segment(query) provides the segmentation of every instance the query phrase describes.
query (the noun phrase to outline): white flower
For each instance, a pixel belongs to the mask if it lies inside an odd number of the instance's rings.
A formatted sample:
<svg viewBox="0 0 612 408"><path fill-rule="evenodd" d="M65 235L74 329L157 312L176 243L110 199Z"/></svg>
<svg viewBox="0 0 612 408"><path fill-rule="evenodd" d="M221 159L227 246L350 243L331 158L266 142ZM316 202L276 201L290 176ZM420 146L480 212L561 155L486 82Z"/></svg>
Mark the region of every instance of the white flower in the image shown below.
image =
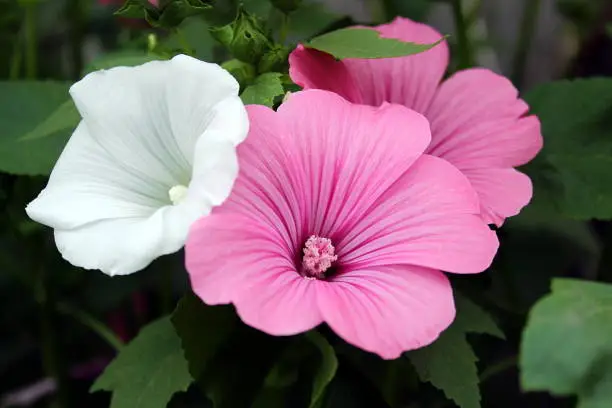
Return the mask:
<svg viewBox="0 0 612 408"><path fill-rule="evenodd" d="M74 265L89 269L99 269L110 275L128 274L142 269L158 256L175 252L183 247L190 225L228 197L238 172L236 146L245 139L248 129L248 119L245 108L238 96L239 85L230 74L217 65L181 55L169 61L154 61L135 67L119 67L91 73L71 87L70 93L82 117L81 121L58 160L45 189L26 208L27 214L34 220L54 228L56 244L63 257Z"/></svg>

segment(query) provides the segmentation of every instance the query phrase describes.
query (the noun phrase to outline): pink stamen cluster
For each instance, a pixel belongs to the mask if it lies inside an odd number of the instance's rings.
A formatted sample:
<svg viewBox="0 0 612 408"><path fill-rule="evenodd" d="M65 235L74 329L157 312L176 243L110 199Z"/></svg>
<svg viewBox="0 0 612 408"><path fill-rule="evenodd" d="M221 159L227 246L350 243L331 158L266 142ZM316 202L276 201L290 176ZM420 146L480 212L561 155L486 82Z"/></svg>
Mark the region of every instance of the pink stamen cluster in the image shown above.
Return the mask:
<svg viewBox="0 0 612 408"><path fill-rule="evenodd" d="M302 269L302 274L307 277L320 279L324 277L324 274L339 257L335 254L335 249L330 239L313 235L309 237L304 246L303 252Z"/></svg>

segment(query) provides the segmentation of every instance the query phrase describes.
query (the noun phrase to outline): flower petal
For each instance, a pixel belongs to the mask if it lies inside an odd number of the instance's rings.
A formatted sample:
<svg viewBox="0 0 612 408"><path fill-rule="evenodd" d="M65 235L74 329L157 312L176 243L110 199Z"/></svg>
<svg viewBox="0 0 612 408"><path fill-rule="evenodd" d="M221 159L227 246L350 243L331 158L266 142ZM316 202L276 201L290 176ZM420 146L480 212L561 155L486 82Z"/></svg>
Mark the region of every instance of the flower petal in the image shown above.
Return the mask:
<svg viewBox="0 0 612 408"><path fill-rule="evenodd" d="M65 147L52 172L47 187L25 208L29 217L36 221L54 228L67 229L77 228L87 223L116 218L139 218L151 216L156 209L170 203L167 197L167 188L161 186L148 178L144 178L125 168L118 162L92 138L85 123L81 122ZM166 201L160 199L159 196L166 197Z"/></svg>
<svg viewBox="0 0 612 408"><path fill-rule="evenodd" d="M469 69L457 73L442 84L431 106L425 113L432 125L432 142L427 151L429 154L444 158L461 169L489 167L515 167L525 164L533 158L543 146L539 120L533 116L524 116L528 110L527 104L518 97L518 92L509 80L486 69Z"/></svg>
<svg viewBox="0 0 612 408"><path fill-rule="evenodd" d="M150 217L136 218L122 218L97 221L72 229L55 229L55 239L58 249L64 258L74 265L88 269L98 269L111 276L129 274L142 269L159 256L178 251L183 245L190 226L198 218L209 209L203 209L200 202L193 202L187 198L177 206L168 206L158 209Z"/></svg>
<svg viewBox="0 0 612 408"><path fill-rule="evenodd" d="M273 335L290 335L311 329L322 321L316 305L316 298L312 286L316 283L300 276L294 267L294 261L284 247L279 233L268 225L240 215L217 213L200 220L194 225L186 245L186 263L194 292L207 304L234 303L240 316L245 323Z"/></svg>
<svg viewBox="0 0 612 408"><path fill-rule="evenodd" d="M428 107L447 68L449 57L448 45L444 42L421 54L405 57L378 59L347 59L337 62L330 56L315 50L299 47L290 55L290 75L295 82L307 89L317 88L336 92L352 102L378 106L385 102L402 104L419 112L424 112ZM428 25L415 22L405 18L398 17L393 22L375 27L383 37L392 38L419 43L432 43L441 39L442 35Z"/></svg>
<svg viewBox="0 0 612 408"><path fill-rule="evenodd" d="M311 48L307 48L300 44L296 48L289 56L289 61L290 67L289 71L291 79L297 84L306 90L311 89L320 89L330 91L342 96L353 103L363 103L364 99L356 82L356 78L353 78L352 66L346 60L342 61L338 61L332 56L326 53Z"/></svg>
<svg viewBox="0 0 612 408"><path fill-rule="evenodd" d="M446 161L432 156L424 155L392 186L376 202L369 211L362 214L361 219L336 246L343 267L356 268L398 264L415 265L457 273L478 273L489 267L498 247L497 237L479 217L479 204L476 194L465 176Z"/></svg>
<svg viewBox="0 0 612 408"><path fill-rule="evenodd" d="M423 116L400 105L385 104L378 108L352 104L332 93L318 90L311 90L293 94L277 111L288 130L287 156L291 159L286 163L286 172L303 176L302 189L306 229L308 235L314 234L334 240L350 231L361 216L414 162L422 153L430 141L429 124Z"/></svg>
<svg viewBox="0 0 612 408"><path fill-rule="evenodd" d="M248 116L244 106L238 97L227 98L215 106L215 113L202 136L198 139L195 148L192 178L189 188L190 193L197 194L204 200L215 206L219 205L226 200L230 193L238 173L238 160L235 146L246 138L249 126Z"/></svg>
<svg viewBox="0 0 612 408"><path fill-rule="evenodd" d="M118 67L89 74L71 88L71 94L93 138L117 160L132 171L142 176L145 181L151 179L165 187L188 184L194 159L195 144L201 137L205 137L207 128L217 115L223 114L225 118L233 116L230 112L222 112L217 105L229 98L237 99L239 86L230 74L217 65L204 62L180 54L169 61L153 61L137 67ZM234 103L236 125L226 121L226 139L238 144L246 135L245 117L241 112L241 104Z"/></svg>
<svg viewBox="0 0 612 408"><path fill-rule="evenodd" d="M528 204L532 196L533 190L530 178L526 175L516 170L510 168L504 169L485 168L483 169L471 169L463 170L463 173L467 176L475 190L479 195L481 206L481 215L486 223L501 226L506 218L518 214L522 208Z"/></svg>
<svg viewBox="0 0 612 408"><path fill-rule="evenodd" d="M355 269L317 287L318 304L324 319L334 331L348 342L367 351L375 353L386 359L398 358L402 352L422 347L432 343L439 335L454 320L455 312L452 289L448 280L441 272L420 267L395 265L383 267Z"/></svg>

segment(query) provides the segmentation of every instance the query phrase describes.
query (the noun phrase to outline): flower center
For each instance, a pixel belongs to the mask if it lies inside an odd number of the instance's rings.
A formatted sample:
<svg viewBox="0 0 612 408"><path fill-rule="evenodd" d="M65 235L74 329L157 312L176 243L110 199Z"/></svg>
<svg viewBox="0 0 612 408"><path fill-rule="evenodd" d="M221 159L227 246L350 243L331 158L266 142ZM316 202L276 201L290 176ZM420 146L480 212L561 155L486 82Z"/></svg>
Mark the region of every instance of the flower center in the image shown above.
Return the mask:
<svg viewBox="0 0 612 408"><path fill-rule="evenodd" d="M188 188L183 185L176 185L172 187L171 187L168 192L169 197L173 205L177 205L179 203L187 196Z"/></svg>
<svg viewBox="0 0 612 408"><path fill-rule="evenodd" d="M302 275L309 278L323 279L325 273L338 258L335 254L335 249L330 239L312 235L308 239L305 243L303 250L302 269Z"/></svg>

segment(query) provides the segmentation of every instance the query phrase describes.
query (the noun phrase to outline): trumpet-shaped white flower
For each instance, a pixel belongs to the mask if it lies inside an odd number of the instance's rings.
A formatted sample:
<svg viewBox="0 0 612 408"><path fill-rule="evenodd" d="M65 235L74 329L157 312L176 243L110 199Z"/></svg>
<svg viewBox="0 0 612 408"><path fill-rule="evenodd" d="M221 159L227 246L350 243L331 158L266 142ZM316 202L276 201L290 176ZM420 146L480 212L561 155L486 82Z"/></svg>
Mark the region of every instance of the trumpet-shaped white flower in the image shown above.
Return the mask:
<svg viewBox="0 0 612 408"><path fill-rule="evenodd" d="M135 67L119 67L91 73L71 87L70 93L82 117L81 121L58 160L45 189L26 208L27 214L34 220L54 228L56 244L63 257L74 265L89 269L99 269L110 275L128 274L142 269L158 256L175 252L183 246L190 226L197 219L207 214L228 197L238 172L236 146L245 139L248 129L248 116L238 95L239 85L230 74L217 65L181 55L167 61L154 61Z"/></svg>

